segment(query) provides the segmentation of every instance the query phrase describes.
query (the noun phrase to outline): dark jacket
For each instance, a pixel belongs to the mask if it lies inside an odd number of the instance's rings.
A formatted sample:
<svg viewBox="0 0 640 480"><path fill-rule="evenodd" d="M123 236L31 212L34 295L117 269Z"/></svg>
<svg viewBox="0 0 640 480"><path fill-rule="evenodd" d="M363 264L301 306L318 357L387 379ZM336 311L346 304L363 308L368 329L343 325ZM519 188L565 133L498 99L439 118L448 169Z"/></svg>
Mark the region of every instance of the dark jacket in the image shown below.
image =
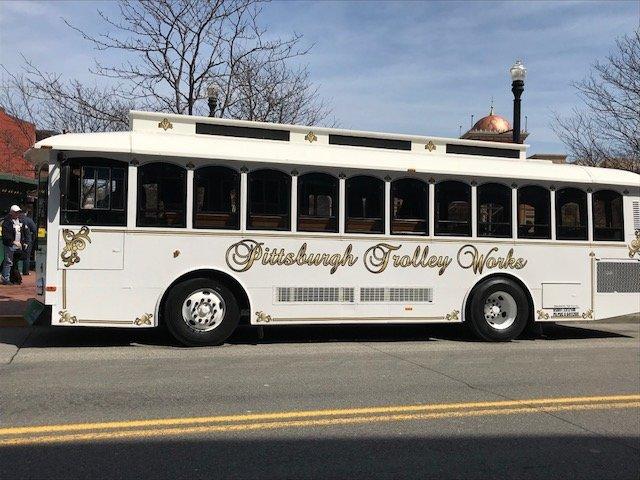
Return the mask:
<svg viewBox="0 0 640 480"><path fill-rule="evenodd" d="M15 240L15 231L13 221L10 214L9 214L4 217L2 224L2 241L3 245L8 246L12 245ZM25 225L21 220L22 227L21 228L21 242L22 246L30 244L32 235L28 228Z"/></svg>
<svg viewBox="0 0 640 480"><path fill-rule="evenodd" d="M20 220L23 224L28 234L23 242L27 244L32 247L37 237L37 227L34 221L30 217L25 214L20 216Z"/></svg>

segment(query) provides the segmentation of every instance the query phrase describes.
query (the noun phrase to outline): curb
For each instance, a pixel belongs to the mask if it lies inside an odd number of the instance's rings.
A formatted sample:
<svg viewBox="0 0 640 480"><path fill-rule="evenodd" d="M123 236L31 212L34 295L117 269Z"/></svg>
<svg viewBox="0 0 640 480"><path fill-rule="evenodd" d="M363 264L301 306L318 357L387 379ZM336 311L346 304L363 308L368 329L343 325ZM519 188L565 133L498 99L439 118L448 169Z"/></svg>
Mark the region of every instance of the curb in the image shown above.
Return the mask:
<svg viewBox="0 0 640 480"><path fill-rule="evenodd" d="M0 315L0 328L11 327L29 327L28 322L20 315Z"/></svg>

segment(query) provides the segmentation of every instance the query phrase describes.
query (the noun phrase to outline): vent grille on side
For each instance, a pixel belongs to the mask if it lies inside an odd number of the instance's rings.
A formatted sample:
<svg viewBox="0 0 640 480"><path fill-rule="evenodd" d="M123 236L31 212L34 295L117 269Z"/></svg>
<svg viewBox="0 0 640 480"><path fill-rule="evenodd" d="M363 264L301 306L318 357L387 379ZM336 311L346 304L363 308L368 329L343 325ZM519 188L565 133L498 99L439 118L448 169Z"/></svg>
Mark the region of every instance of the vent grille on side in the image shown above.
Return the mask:
<svg viewBox="0 0 640 480"><path fill-rule="evenodd" d="M282 303L354 303L354 288L350 287L277 287L276 292L276 302Z"/></svg>
<svg viewBox="0 0 640 480"><path fill-rule="evenodd" d="M433 289L420 287L414 288L377 287L364 287L360 289L360 302L367 303L397 302L410 303L428 303L433 302Z"/></svg>
<svg viewBox="0 0 640 480"><path fill-rule="evenodd" d="M633 220L634 226L634 230L640 230L640 202L635 200L632 204Z"/></svg>
<svg viewBox="0 0 640 480"><path fill-rule="evenodd" d="M600 293L640 293L640 262L636 261L618 262L602 261L597 263L597 291Z"/></svg>

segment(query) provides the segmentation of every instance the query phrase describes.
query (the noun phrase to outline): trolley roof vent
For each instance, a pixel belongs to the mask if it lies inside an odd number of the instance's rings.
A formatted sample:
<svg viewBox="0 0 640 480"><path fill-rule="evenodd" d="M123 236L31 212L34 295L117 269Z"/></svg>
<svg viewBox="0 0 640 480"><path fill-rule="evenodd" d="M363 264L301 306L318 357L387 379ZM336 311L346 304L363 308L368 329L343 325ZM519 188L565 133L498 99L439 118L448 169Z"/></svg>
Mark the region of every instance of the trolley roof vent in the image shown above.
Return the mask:
<svg viewBox="0 0 640 480"><path fill-rule="evenodd" d="M290 130L275 129L229 125L202 123L198 122L196 125L196 134L216 135L223 136L261 139L283 141L290 141Z"/></svg>
<svg viewBox="0 0 640 480"><path fill-rule="evenodd" d="M356 136L329 134L329 144L362 147L411 151L411 141L405 140Z"/></svg>
<svg viewBox="0 0 640 480"><path fill-rule="evenodd" d="M494 147L486 147L480 146L446 143L446 153L482 156L486 156L510 158L519 158L520 154L520 150L498 148Z"/></svg>

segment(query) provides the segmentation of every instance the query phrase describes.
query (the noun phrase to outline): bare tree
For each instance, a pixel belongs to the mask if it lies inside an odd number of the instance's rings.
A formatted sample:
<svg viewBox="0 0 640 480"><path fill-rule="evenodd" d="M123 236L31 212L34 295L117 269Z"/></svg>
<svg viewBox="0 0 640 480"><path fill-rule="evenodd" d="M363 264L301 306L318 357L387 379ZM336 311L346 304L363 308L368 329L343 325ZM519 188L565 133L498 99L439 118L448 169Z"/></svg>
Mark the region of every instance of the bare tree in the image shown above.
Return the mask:
<svg viewBox="0 0 640 480"><path fill-rule="evenodd" d="M615 50L607 56L604 61L598 61L594 64L592 73L581 81L573 84L584 104L582 108L574 108L570 116L566 117L555 115L554 126L561 139L568 149L571 158L581 164L619 168L640 172L640 29L631 34L617 38Z"/></svg>
<svg viewBox="0 0 640 480"><path fill-rule="evenodd" d="M6 72L6 80L0 93L0 102L7 110L18 105L29 106L21 109L28 120L36 122L40 127L59 130L82 131L122 130L128 127L127 111L134 108L185 114L208 114L206 96L211 87L217 92L216 116L264 121L293 122L314 124L323 122L330 115L330 109L317 95L317 88L312 85L307 68L298 64L310 50L301 46L301 35L295 34L285 39L272 37L259 23L262 0L120 0L118 14L112 17L98 10L105 27L102 34L94 35L67 22L99 51L119 51L123 60L117 64L106 64L97 58L91 71L96 77L96 83L90 85L75 79L65 80L62 75L43 71L26 59L21 73Z"/></svg>

